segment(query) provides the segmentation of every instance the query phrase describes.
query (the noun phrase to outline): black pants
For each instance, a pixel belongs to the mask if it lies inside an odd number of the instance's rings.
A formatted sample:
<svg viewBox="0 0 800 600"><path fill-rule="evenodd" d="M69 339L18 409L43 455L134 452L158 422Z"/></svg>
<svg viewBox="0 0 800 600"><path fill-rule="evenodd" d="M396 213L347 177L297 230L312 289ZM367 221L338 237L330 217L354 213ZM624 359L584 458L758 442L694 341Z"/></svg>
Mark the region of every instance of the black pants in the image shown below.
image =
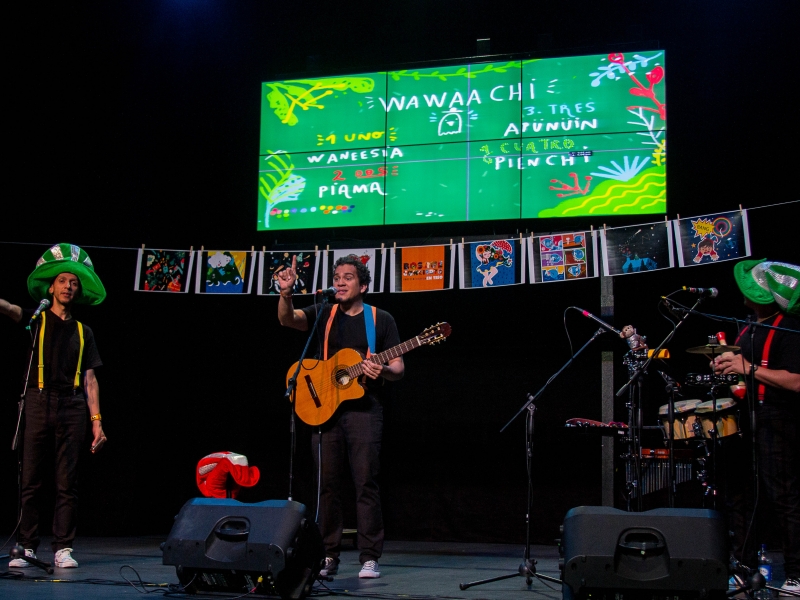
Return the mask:
<svg viewBox="0 0 800 600"><path fill-rule="evenodd" d="M377 560L382 554L384 539L384 529L378 482L379 461L383 424L383 411L379 402L368 396L357 400L348 401L342 412L337 412L330 421L322 425L320 520L319 524L327 556L338 559L341 548L343 524L341 497L342 493L342 482L348 460L356 494L357 546L360 551L360 561ZM319 434L317 429L312 436L312 450L317 468L319 468Z"/></svg>
<svg viewBox="0 0 800 600"><path fill-rule="evenodd" d="M53 551L72 546L76 534L78 497L77 490L78 461L81 445L85 442L88 423L88 415L86 399L82 392L61 394L29 389L25 397L21 487L21 522L17 540L24 548L36 550L40 544L39 529L40 512L42 505L43 479L50 466L54 467L56 496L53 524Z"/></svg>
<svg viewBox="0 0 800 600"><path fill-rule="evenodd" d="M776 522L784 555L786 576L798 578L800 574L800 429L796 418L774 419L758 417L758 430L756 438L758 453L759 483L759 513ZM752 567L756 562L755 552L760 541L749 538L746 549L742 548L745 532L749 525L751 511L744 506L752 504L753 489L749 483L751 470L746 468L751 462L751 449L748 441L750 432L745 429L745 440L737 440L725 457L726 505L730 525L734 534L733 546L735 557Z"/></svg>

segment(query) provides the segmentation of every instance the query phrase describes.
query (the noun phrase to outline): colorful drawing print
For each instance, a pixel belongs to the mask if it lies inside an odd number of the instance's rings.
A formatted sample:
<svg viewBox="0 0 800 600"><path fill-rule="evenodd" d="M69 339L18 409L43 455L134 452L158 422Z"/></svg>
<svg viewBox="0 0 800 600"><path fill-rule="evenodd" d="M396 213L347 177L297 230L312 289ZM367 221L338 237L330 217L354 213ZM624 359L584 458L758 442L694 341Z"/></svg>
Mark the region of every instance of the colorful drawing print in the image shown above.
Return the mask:
<svg viewBox="0 0 800 600"><path fill-rule="evenodd" d="M407 247L401 249L401 291L443 290L445 281L444 268L445 246L430 246L428 247Z"/></svg>
<svg viewBox="0 0 800 600"><path fill-rule="evenodd" d="M584 232L579 232L575 233L562 234L563 246L564 249L581 248L586 248L586 236Z"/></svg>
<svg viewBox="0 0 800 600"><path fill-rule="evenodd" d="M221 251L208 251L206 257L205 293L222 293L226 294L237 293L242 293L244 289L248 253L244 251L239 252Z"/></svg>
<svg viewBox="0 0 800 600"><path fill-rule="evenodd" d="M155 250L145 249L142 254L142 279L141 290L149 291L181 292L186 289L187 281L185 265L187 255L187 251Z"/></svg>
<svg viewBox="0 0 800 600"><path fill-rule="evenodd" d="M516 283L515 269L513 268L514 260L514 252L512 243L507 240L494 240L496 241L470 244L472 272L472 287L484 287L500 285L506 285Z"/></svg>
<svg viewBox="0 0 800 600"><path fill-rule="evenodd" d="M378 250L374 248L352 248L350 249L339 249L331 251L333 264L335 265L336 261L345 256L354 256L363 264L367 267L371 275L371 279L368 290L369 293L379 293L383 291L382 286L382 279L383 275L380 270L383 265L378 258L380 255ZM335 269L331 268L327 275L328 279L327 285L332 285L333 271Z"/></svg>
<svg viewBox="0 0 800 600"><path fill-rule="evenodd" d="M542 281L560 281L565 279L575 279L587 276L586 259L587 261L586 238L585 232L573 232L552 236L543 236L539 238L540 258L540 265L542 276ZM566 269L552 269L556 267L566 267Z"/></svg>
<svg viewBox="0 0 800 600"><path fill-rule="evenodd" d="M680 220L678 226L679 247L682 254L682 264L703 264L740 258L747 255L747 229L740 210L734 212Z"/></svg>
<svg viewBox="0 0 800 600"><path fill-rule="evenodd" d="M564 270L564 266L557 266L555 267L548 267L542 269L542 282L562 281L565 279Z"/></svg>
<svg viewBox="0 0 800 600"><path fill-rule="evenodd" d="M541 255L541 261L542 267L564 265L564 257L562 252L543 252Z"/></svg>
<svg viewBox="0 0 800 600"><path fill-rule="evenodd" d="M540 252L547 252L558 251L563 249L563 240L561 235L556 235L552 236L546 236L540 237Z"/></svg>
<svg viewBox="0 0 800 600"><path fill-rule="evenodd" d="M565 264L568 265L585 264L587 254L585 249L575 249L573 250L566 250L564 253L565 260Z"/></svg>
<svg viewBox="0 0 800 600"><path fill-rule="evenodd" d="M587 276L586 264L585 263L581 264L572 264L565 267L565 272L567 280L586 278Z"/></svg>
<svg viewBox="0 0 800 600"><path fill-rule="evenodd" d="M669 230L664 222L650 225L638 225L607 230L605 235L606 247L607 267L609 275L629 274L666 268L672 266L670 250Z"/></svg>
<svg viewBox="0 0 800 600"><path fill-rule="evenodd" d="M297 257L296 273L297 279L293 290L295 294L303 294L314 293L309 287L313 285L313 279L316 263L315 252L273 252L264 254L265 266L264 272L263 295L274 295L280 293L280 286L278 280L278 272L291 267L293 257Z"/></svg>

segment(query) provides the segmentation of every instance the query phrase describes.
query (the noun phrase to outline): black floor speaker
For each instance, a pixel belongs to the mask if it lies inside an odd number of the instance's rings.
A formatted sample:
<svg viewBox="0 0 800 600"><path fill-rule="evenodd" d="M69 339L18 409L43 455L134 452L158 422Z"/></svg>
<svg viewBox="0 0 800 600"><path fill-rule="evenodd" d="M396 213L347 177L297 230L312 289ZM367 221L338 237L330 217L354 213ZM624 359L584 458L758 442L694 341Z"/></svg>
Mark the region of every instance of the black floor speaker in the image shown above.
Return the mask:
<svg viewBox="0 0 800 600"><path fill-rule="evenodd" d="M706 598L724 598L728 590L729 566L728 536L722 515L716 511L703 509L658 509L637 513L623 511L608 507L578 507L570 510L565 517L561 537L563 599L630 600L667 598L677 599Z"/></svg>
<svg viewBox="0 0 800 600"><path fill-rule="evenodd" d="M277 595L285 599L299 600L309 594L323 562L325 555L320 533L314 521L306 515L306 506L297 502L275 500L246 504L230 499L195 498L189 501L181 508L167 540L163 545L163 564L175 566L180 584L190 593Z"/></svg>

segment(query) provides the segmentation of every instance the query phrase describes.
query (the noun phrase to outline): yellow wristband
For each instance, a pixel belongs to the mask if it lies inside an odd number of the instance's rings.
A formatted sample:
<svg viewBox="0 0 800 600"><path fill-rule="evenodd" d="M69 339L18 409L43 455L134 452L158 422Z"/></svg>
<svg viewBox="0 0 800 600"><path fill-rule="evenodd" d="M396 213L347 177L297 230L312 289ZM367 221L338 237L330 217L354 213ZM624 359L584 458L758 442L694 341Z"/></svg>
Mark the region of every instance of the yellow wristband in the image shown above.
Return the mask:
<svg viewBox="0 0 800 600"><path fill-rule="evenodd" d="M98 413L92 416L91 417L91 421L98 421L102 420L102 417L100 413Z"/></svg>

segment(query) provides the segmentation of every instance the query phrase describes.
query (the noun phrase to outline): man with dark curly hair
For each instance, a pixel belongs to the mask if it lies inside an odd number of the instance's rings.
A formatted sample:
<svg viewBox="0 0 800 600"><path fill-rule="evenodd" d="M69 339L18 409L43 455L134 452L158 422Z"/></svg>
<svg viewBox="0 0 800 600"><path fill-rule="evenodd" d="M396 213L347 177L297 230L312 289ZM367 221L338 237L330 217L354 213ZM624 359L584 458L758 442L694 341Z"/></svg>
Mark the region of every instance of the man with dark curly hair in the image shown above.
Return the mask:
<svg viewBox="0 0 800 600"><path fill-rule="evenodd" d="M365 377L366 392L363 397L342 403L329 420L316 428L312 436L312 452L321 474L320 505L320 527L327 555L320 575L331 576L338 572L343 524L341 505L341 488L345 465L349 462L356 493L357 541L362 566L359 578L376 578L380 576L378 561L383 551L384 529L378 484L379 458L383 425L383 416L380 395L384 380L395 381L403 377L404 365L402 357L394 357L383 365L366 359L361 363ZM369 270L358 257L351 255L337 259L334 268L333 284L336 291L334 304L318 304L299 310L293 307L292 295L296 279L296 256L292 261L292 267L277 274L280 290L278 316L282 325L304 331L315 322L318 312L322 311L317 338L322 359L326 360L340 350L347 348L353 349L368 357L398 345L400 341L395 321L389 313L366 305L364 301L371 279Z"/></svg>

